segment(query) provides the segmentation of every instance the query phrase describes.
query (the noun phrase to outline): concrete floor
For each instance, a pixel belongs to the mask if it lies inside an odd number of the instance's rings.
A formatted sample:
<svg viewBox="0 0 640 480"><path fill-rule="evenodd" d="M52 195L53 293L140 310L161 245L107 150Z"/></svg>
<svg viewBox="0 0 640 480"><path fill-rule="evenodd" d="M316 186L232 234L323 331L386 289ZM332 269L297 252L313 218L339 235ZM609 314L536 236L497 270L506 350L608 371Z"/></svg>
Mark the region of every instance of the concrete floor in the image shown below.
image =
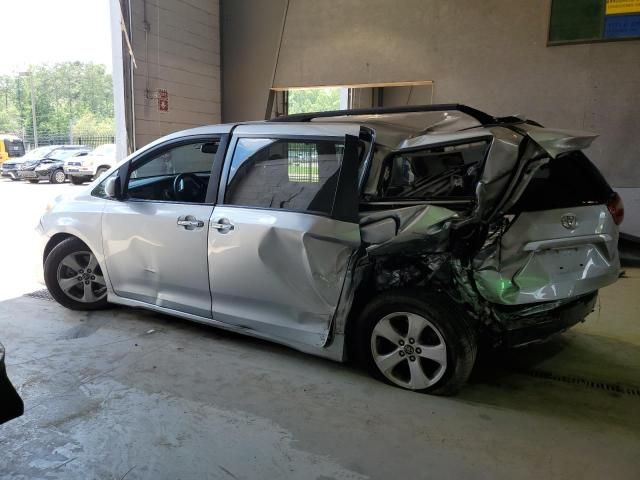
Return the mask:
<svg viewBox="0 0 640 480"><path fill-rule="evenodd" d="M0 181L0 224L15 225L19 236L0 234L0 252L13 251L0 257L0 339L7 348L8 372L26 402L26 415L0 427L0 478L31 479L244 479L477 478L638 479L640 470L640 270L627 270L627 277L602 292L599 307L585 324L544 345L480 358L469 385L456 398L440 398L403 391L375 381L351 367L311 357L275 345L153 313L121 308L95 313L71 312L48 300L21 295L39 288L32 228L49 197L76 187L21 184ZM30 265L16 271L25 257Z"/></svg>

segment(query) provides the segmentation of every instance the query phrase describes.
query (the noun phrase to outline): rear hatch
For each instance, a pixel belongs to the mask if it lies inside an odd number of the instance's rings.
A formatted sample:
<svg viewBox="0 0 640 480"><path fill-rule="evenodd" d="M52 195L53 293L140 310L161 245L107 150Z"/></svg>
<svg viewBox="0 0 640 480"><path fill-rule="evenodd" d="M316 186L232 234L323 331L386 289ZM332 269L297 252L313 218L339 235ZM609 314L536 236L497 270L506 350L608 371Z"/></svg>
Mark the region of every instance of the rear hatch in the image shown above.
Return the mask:
<svg viewBox="0 0 640 480"><path fill-rule="evenodd" d="M581 150L587 147L596 136L592 135L527 126L522 132L525 136L520 146L520 157L510 182L490 219L489 239L474 260L474 279L479 292L489 302L506 305L517 305L568 299L592 292L615 281L619 272L619 262L617 250L618 224L621 220L621 203L598 170Z"/></svg>

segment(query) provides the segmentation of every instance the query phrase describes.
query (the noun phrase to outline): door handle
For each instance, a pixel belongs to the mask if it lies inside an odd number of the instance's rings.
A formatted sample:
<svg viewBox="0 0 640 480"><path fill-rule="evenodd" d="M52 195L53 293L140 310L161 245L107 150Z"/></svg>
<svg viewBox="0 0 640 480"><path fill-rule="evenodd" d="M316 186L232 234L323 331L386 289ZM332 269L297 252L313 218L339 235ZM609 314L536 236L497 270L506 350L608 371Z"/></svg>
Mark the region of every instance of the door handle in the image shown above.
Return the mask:
<svg viewBox="0 0 640 480"><path fill-rule="evenodd" d="M177 221L177 225L184 227L188 229L200 228L204 226L204 221L196 219L195 217L189 215L185 217L179 217Z"/></svg>
<svg viewBox="0 0 640 480"><path fill-rule="evenodd" d="M220 218L217 223L212 223L211 222L210 227L217 230L221 233L226 233L230 231L235 229L235 226L226 218Z"/></svg>

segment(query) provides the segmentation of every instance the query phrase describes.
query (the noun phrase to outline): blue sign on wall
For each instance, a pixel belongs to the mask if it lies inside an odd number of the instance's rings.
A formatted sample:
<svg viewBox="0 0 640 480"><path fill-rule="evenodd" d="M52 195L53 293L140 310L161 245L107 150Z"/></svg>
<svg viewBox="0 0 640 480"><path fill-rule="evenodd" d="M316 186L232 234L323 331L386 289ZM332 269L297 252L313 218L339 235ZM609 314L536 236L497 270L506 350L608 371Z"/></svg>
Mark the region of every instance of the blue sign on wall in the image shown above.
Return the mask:
<svg viewBox="0 0 640 480"><path fill-rule="evenodd" d="M640 15L619 15L611 16L607 15L605 19L604 38L617 38L640 37Z"/></svg>

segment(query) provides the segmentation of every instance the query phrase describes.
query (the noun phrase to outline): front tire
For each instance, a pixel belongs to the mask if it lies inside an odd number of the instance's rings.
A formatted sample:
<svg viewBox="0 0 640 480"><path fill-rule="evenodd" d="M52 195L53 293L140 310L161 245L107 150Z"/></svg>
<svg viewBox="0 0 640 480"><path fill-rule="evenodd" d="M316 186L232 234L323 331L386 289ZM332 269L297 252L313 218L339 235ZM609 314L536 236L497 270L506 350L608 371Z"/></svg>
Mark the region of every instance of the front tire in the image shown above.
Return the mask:
<svg viewBox="0 0 640 480"><path fill-rule="evenodd" d="M440 395L454 395L465 384L472 370L477 352L477 336L470 319L454 302L442 295L431 295L420 292L390 291L380 295L366 306L356 321L354 348L356 356L360 364L376 378L405 389Z"/></svg>
<svg viewBox="0 0 640 480"><path fill-rule="evenodd" d="M95 256L83 242L76 238L69 238L54 247L47 257L44 264L44 277L47 288L56 301L65 307L74 310L93 310L102 309L108 306L107 299L107 290L105 278Z"/></svg>
<svg viewBox="0 0 640 480"><path fill-rule="evenodd" d="M55 170L50 176L50 183L56 184L60 184L64 183L66 179L66 175L62 169L58 169L60 170Z"/></svg>

